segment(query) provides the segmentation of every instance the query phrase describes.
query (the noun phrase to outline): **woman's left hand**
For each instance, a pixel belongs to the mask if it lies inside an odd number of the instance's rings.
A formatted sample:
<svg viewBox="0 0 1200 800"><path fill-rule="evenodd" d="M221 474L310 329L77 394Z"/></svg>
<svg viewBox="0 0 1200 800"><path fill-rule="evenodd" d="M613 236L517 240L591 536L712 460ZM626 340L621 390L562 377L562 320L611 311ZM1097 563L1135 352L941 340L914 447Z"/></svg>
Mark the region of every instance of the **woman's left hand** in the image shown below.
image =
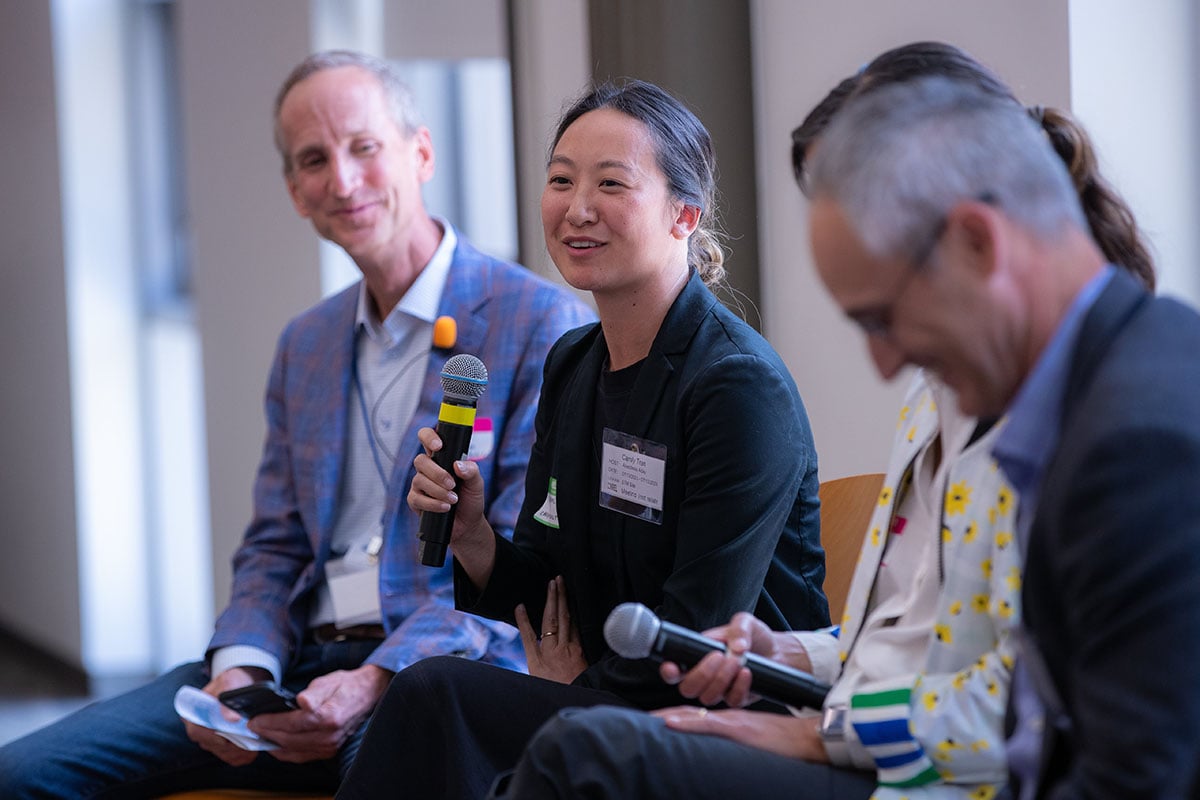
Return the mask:
<svg viewBox="0 0 1200 800"><path fill-rule="evenodd" d="M656 710L651 713L663 719L668 727L677 731L721 736L751 746L785 756L826 764L829 760L819 735L820 716L798 717L786 714L738 709L711 710L703 707L683 706Z"/></svg>
<svg viewBox="0 0 1200 800"><path fill-rule="evenodd" d="M514 613L523 643L530 675L566 684L571 682L588 667L578 633L571 621L563 578L559 576L549 583L542 621L543 630L539 636L532 626L524 605L517 606Z"/></svg>

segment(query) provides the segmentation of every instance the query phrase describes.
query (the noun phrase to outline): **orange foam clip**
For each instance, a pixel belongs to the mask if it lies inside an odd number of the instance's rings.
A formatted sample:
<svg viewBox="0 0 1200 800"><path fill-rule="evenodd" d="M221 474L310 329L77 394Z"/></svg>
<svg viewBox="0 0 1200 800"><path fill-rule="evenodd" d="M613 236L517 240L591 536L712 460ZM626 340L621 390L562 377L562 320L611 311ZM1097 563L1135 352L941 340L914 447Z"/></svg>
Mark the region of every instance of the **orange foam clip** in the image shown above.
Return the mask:
<svg viewBox="0 0 1200 800"><path fill-rule="evenodd" d="M433 336L432 341L433 347L441 349L449 349L456 343L457 335L457 325L455 319L449 316L442 316L437 318L434 324Z"/></svg>

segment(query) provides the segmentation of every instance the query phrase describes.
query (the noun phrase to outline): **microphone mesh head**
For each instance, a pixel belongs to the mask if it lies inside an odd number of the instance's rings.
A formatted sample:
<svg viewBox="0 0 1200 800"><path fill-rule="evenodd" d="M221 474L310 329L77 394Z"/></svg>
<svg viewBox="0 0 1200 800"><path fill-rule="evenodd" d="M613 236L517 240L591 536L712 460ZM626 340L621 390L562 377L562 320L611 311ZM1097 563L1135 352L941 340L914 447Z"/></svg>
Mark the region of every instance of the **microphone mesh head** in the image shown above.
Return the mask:
<svg viewBox="0 0 1200 800"><path fill-rule="evenodd" d="M613 651L624 658L633 659L645 658L650 655L652 646L658 635L661 625L656 615L644 605L639 603L623 603L614 608L604 623L604 638Z"/></svg>
<svg viewBox="0 0 1200 800"><path fill-rule="evenodd" d="M487 370L481 360L470 354L459 354L450 358L446 363L440 375L445 394L456 399L471 402L477 401L486 389L488 378Z"/></svg>

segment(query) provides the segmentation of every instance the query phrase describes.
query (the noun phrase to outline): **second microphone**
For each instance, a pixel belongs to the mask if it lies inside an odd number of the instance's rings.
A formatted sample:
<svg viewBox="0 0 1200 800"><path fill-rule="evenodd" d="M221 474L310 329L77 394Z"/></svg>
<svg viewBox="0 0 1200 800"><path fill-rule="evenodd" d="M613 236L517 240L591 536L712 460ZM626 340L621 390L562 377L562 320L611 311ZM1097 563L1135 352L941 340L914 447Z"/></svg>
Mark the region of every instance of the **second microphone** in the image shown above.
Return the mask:
<svg viewBox="0 0 1200 800"><path fill-rule="evenodd" d="M725 650L724 644L683 627L661 620L647 607L639 603L622 603L612 610L604 625L604 635L607 643L619 656L632 659L651 657L659 661L672 661L686 669L692 667L710 652ZM752 676L752 690L763 697L791 706L821 709L830 688L807 673L747 652L743 659Z"/></svg>

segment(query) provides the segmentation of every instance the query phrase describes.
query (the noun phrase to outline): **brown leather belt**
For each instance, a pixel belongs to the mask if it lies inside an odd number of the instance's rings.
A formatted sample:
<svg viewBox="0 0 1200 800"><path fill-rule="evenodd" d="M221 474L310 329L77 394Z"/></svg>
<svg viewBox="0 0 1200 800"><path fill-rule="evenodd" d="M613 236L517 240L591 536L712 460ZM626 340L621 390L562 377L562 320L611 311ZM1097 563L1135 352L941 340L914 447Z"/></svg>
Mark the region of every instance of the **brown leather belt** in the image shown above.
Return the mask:
<svg viewBox="0 0 1200 800"><path fill-rule="evenodd" d="M350 626L338 629L334 623L328 623L310 629L309 633L313 641L319 644L324 644L356 640L382 640L386 638L386 632L381 624L369 624Z"/></svg>

